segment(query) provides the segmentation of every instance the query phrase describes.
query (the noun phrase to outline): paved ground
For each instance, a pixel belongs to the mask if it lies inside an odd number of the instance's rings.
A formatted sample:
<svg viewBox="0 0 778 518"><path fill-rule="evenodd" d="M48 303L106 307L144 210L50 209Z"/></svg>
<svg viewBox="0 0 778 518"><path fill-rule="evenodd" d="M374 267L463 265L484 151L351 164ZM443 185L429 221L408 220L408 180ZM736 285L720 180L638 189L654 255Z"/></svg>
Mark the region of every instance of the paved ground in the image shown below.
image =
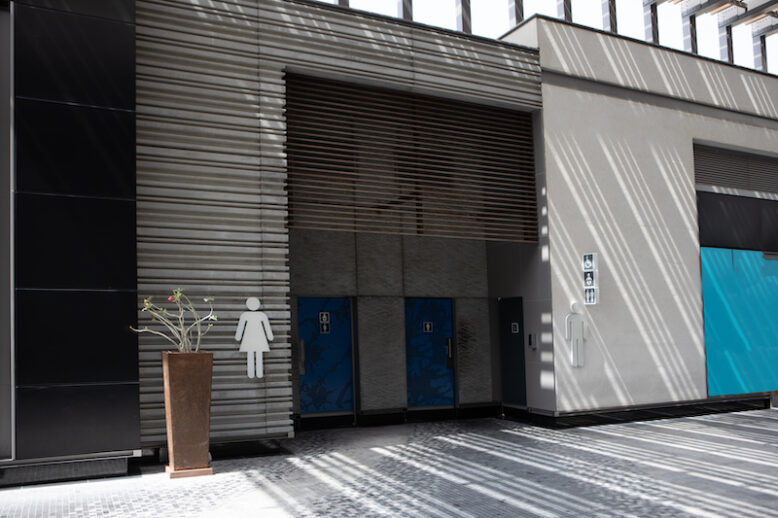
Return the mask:
<svg viewBox="0 0 778 518"><path fill-rule="evenodd" d="M435 517L685 517L778 517L778 410L754 411L562 430L550 430L508 421L485 419L304 433L283 445L290 452L276 456L216 461L215 476L172 480L161 473L93 481L44 485L0 490L0 517L293 517L408 516Z"/></svg>

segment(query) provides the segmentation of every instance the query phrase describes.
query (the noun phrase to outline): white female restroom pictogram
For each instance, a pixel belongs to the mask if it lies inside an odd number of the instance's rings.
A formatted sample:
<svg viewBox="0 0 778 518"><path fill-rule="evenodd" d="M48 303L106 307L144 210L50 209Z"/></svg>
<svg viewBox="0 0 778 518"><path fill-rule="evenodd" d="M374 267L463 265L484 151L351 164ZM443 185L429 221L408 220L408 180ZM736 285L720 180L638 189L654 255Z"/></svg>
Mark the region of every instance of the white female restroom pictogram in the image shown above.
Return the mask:
<svg viewBox="0 0 778 518"><path fill-rule="evenodd" d="M260 300L255 297L251 297L246 300L246 305L249 311L243 312L240 316L235 336L235 341L241 341L240 352L247 352L247 374L249 378L263 378L263 353L270 350L268 343L274 339L267 315L263 312L258 311L260 307Z"/></svg>

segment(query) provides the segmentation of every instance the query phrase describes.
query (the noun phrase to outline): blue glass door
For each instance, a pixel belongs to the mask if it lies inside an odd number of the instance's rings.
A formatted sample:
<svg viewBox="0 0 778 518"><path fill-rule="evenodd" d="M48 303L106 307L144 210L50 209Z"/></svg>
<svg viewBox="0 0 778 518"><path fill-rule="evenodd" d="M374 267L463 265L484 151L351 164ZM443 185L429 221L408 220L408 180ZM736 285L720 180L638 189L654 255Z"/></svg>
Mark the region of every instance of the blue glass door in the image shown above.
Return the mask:
<svg viewBox="0 0 778 518"><path fill-rule="evenodd" d="M407 387L407 407L450 406L454 404L454 383L452 303L450 299L410 298L405 301L406 335Z"/></svg>
<svg viewBox="0 0 778 518"><path fill-rule="evenodd" d="M354 412L352 346L351 305L349 298L298 298L298 334L302 353L300 379L300 414L329 413L349 413Z"/></svg>

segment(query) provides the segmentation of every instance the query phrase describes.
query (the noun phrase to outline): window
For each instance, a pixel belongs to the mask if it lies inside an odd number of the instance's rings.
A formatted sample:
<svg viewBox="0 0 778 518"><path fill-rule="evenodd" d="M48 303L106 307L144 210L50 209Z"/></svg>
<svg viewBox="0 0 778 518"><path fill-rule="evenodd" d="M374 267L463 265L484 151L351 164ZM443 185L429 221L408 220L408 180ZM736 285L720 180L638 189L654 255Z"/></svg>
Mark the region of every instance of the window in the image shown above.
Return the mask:
<svg viewBox="0 0 778 518"><path fill-rule="evenodd" d="M572 0L572 22L598 29L604 29L602 0Z"/></svg>
<svg viewBox="0 0 778 518"><path fill-rule="evenodd" d="M705 14L696 18L698 54L707 57L717 59L721 58L718 18L718 14Z"/></svg>
<svg viewBox="0 0 778 518"><path fill-rule="evenodd" d="M646 35L643 4L643 0L616 0L617 21L618 33L625 36L637 39L644 40Z"/></svg>
<svg viewBox="0 0 778 518"><path fill-rule="evenodd" d="M384 15L395 17L398 17L402 14L399 12L400 6L400 2L397 0L350 0L349 5L352 8Z"/></svg>
<svg viewBox="0 0 778 518"><path fill-rule="evenodd" d="M413 0L413 20L417 22L449 29L457 30L457 9L456 0ZM374 0L365 0L371 2Z"/></svg>
<svg viewBox="0 0 778 518"><path fill-rule="evenodd" d="M556 17L558 16L557 0L524 0L524 18L527 19L533 15L538 14Z"/></svg>
<svg viewBox="0 0 778 518"><path fill-rule="evenodd" d="M494 38L498 38L512 28L510 8L512 7L510 0L477 0L471 2L471 10L472 32L477 35Z"/></svg>
<svg viewBox="0 0 778 518"><path fill-rule="evenodd" d="M673 4L668 2L658 5L659 43L664 46L684 50L683 39L682 14L682 4Z"/></svg>

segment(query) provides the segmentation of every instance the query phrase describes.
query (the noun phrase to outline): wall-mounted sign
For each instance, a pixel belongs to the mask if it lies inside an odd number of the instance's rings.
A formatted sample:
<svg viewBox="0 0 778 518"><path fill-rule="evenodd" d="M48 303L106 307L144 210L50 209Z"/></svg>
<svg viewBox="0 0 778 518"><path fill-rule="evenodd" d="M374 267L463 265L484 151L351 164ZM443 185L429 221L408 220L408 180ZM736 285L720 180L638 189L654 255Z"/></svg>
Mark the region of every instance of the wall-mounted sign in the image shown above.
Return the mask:
<svg viewBox="0 0 778 518"><path fill-rule="evenodd" d="M587 253L583 255L583 259L582 263L583 271L594 271L598 270L597 259L597 253Z"/></svg>
<svg viewBox="0 0 778 518"><path fill-rule="evenodd" d="M596 253L583 253L582 260L583 277L584 299L584 305L593 305L598 304L599 300L598 258Z"/></svg>
<svg viewBox="0 0 778 518"><path fill-rule="evenodd" d="M318 316L319 324L319 334L330 334L330 312L319 312Z"/></svg>
<svg viewBox="0 0 778 518"><path fill-rule="evenodd" d="M433 322L429 321L425 321L424 323L423 321L423 332L426 333L433 333Z"/></svg>
<svg viewBox="0 0 778 518"><path fill-rule="evenodd" d="M259 310L261 306L259 299L255 297L249 297L246 301L246 306L249 311L243 312L240 316L234 340L242 342L238 351L247 352L247 377L252 378L263 378L263 353L269 351L269 342L274 339L268 316Z"/></svg>

